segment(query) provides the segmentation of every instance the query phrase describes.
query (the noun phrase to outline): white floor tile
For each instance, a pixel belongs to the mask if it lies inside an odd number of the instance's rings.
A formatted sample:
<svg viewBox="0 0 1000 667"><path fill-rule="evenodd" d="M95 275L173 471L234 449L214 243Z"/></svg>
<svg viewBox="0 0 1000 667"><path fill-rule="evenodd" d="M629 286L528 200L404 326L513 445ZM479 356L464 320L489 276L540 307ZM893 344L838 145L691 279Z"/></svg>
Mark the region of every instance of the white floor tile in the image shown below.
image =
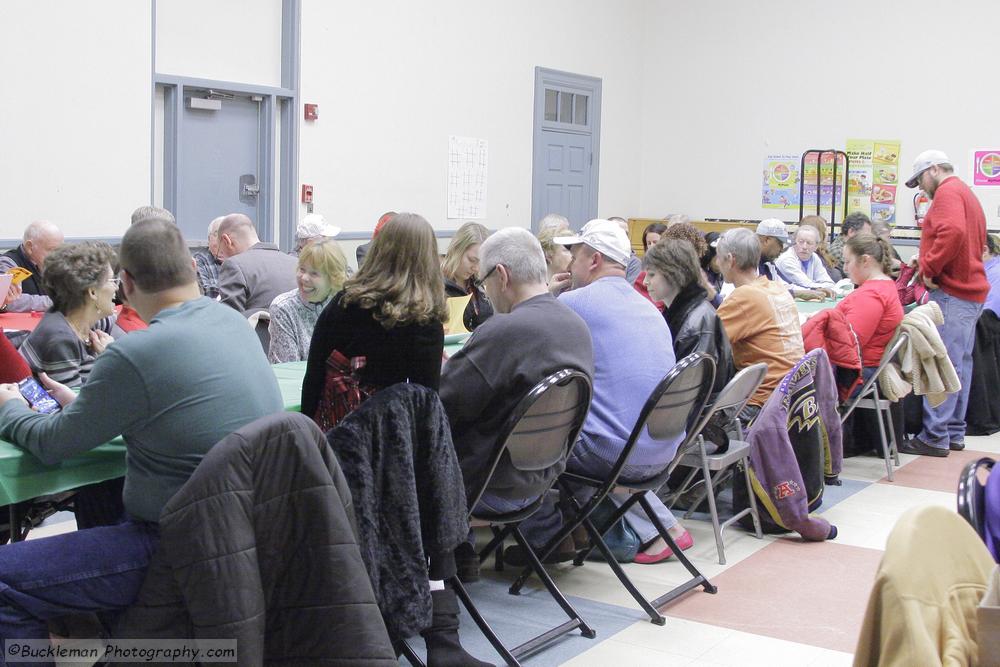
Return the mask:
<svg viewBox="0 0 1000 667"><path fill-rule="evenodd" d="M586 652L563 664L569 667L607 667L612 665L616 666L643 667L686 667L697 663L692 658L617 641L613 639L607 639ZM540 655L539 665L545 664Z"/></svg>
<svg viewBox="0 0 1000 667"><path fill-rule="evenodd" d="M752 667L758 665L762 667L771 667L776 664L785 665L808 665L819 658L823 649L808 645L741 632L734 632L698 658L696 664L724 665L737 667Z"/></svg>
<svg viewBox="0 0 1000 667"><path fill-rule="evenodd" d="M731 629L667 616L666 625L658 626L648 622L637 623L614 635L613 639L617 641L688 657L695 658L702 656L736 631Z"/></svg>

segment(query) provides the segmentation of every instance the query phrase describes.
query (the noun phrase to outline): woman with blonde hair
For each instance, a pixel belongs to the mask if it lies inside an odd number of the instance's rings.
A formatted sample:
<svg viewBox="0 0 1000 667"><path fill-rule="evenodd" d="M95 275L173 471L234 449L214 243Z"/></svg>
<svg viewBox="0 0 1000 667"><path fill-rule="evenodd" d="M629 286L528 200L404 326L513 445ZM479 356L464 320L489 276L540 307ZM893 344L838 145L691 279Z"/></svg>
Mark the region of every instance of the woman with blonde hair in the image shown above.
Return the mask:
<svg viewBox="0 0 1000 667"><path fill-rule="evenodd" d="M373 242L363 265L319 315L310 344L306 374L303 382L301 411L315 420L325 432L376 390L401 382L413 382L438 390L443 350L443 324L449 317L433 228L424 218L416 214L400 213L387 223Z"/></svg>
<svg viewBox="0 0 1000 667"><path fill-rule="evenodd" d="M463 317L466 328L471 331L493 314L493 309L485 293L477 284L479 265L479 246L490 234L489 230L479 223L467 222L457 230L449 245L441 265L445 291L448 297L460 297L472 295Z"/></svg>
<svg viewBox="0 0 1000 667"><path fill-rule="evenodd" d="M272 302L269 309L270 316L269 331L270 335L269 360L273 363L307 360L314 329L320 314L342 288L346 279L347 260L337 242L332 238L308 243L299 251L296 279L298 288L278 295Z"/></svg>
<svg viewBox="0 0 1000 667"><path fill-rule="evenodd" d="M554 275L567 272L572 258L570 251L564 246L555 243L554 238L567 235L565 229L550 227L539 232L537 238L542 248L546 263L547 269L548 282L551 282Z"/></svg>

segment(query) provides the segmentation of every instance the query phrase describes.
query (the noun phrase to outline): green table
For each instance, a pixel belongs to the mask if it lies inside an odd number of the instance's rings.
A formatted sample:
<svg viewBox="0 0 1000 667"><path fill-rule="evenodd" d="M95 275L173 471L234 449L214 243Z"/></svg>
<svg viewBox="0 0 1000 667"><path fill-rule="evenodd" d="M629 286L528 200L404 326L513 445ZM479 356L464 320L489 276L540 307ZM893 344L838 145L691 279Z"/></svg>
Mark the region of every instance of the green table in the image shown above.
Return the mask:
<svg viewBox="0 0 1000 667"><path fill-rule="evenodd" d="M460 350L471 335L471 333L462 333L458 334L453 334L445 335L444 346L444 351L447 356L451 357Z"/></svg>
<svg viewBox="0 0 1000 667"><path fill-rule="evenodd" d="M65 460L53 466L45 465L29 453L7 442L0 440L0 505L12 506L41 496L59 493L83 486L121 477L125 472L125 446L121 437L80 455ZM301 387L305 372L305 362L293 362L273 366L286 411L299 411L301 406Z"/></svg>
<svg viewBox="0 0 1000 667"><path fill-rule="evenodd" d="M796 305L800 314L811 315L826 309L835 307L842 299L842 297L834 300L827 299L823 301L817 302L802 301L796 300Z"/></svg>

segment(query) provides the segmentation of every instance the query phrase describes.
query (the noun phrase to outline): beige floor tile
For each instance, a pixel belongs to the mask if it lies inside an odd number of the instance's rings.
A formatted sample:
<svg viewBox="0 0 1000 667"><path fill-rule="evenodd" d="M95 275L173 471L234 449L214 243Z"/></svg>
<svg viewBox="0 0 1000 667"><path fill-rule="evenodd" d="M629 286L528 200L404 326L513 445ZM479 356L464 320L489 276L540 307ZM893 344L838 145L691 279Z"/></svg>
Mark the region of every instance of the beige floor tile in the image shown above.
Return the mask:
<svg viewBox="0 0 1000 667"><path fill-rule="evenodd" d="M614 635L613 639L617 641L697 659L736 631L728 628L668 616L665 626L657 626L647 622L638 623Z"/></svg>
<svg viewBox="0 0 1000 667"><path fill-rule="evenodd" d="M1000 433L988 436L966 436L965 442L967 450L971 450L991 453L996 454L1000 454Z"/></svg>
<svg viewBox="0 0 1000 667"><path fill-rule="evenodd" d="M841 476L846 478L871 482L878 481L886 476L884 459L872 456L856 456L844 459ZM920 457L914 455L900 454L900 467L894 467L895 471Z"/></svg>
<svg viewBox="0 0 1000 667"><path fill-rule="evenodd" d="M568 667L600 667L619 666L640 667L686 667L697 663L692 658L626 643L612 639L608 639L569 661L562 664ZM539 659L538 664L543 665L543 661Z"/></svg>
<svg viewBox="0 0 1000 667"><path fill-rule="evenodd" d="M955 504L955 494L890 484L874 484L847 498L821 515L838 527L837 543L884 550L886 538L899 517L911 508L926 505L940 505L954 510Z"/></svg>
<svg viewBox="0 0 1000 667"><path fill-rule="evenodd" d="M815 661L809 664L809 667L850 667L853 663L853 654L825 649L818 649L820 654Z"/></svg>
<svg viewBox="0 0 1000 667"><path fill-rule="evenodd" d="M694 664L721 665L740 667L753 667L759 665L763 667L771 667L775 665L808 665L821 657L822 649L816 647L778 639L736 631L699 657Z"/></svg>

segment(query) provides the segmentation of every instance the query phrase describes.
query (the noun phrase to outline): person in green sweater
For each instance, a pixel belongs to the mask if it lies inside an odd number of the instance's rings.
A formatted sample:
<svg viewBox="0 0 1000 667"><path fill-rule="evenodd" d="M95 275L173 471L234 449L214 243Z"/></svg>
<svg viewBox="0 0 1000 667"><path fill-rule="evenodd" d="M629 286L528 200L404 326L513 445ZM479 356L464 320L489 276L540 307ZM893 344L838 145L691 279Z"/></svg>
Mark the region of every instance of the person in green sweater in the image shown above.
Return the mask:
<svg viewBox="0 0 1000 667"><path fill-rule="evenodd" d="M260 417L283 410L278 384L255 336L239 313L200 294L191 256L177 226L156 219L131 226L122 240L119 275L129 302L150 325L147 330L136 331L109 348L95 362L88 381L78 394L42 375L43 384L63 407L57 414L38 414L28 407L14 384L0 385L0 437L27 450L48 465L85 452L121 435L126 443L127 459L123 499L127 517L120 523L0 547L0 636L7 638L48 638L47 620L70 613L122 611L134 601L158 541L157 521L164 504L182 487L211 447L225 436Z"/></svg>

